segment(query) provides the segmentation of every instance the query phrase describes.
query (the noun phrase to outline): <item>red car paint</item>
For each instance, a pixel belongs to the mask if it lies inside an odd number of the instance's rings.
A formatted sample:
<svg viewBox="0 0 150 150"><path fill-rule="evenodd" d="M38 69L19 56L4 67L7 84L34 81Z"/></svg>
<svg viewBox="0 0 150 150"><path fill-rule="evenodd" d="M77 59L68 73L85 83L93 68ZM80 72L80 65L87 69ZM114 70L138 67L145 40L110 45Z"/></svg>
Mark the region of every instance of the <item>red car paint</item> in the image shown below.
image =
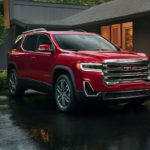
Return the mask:
<svg viewBox="0 0 150 150"><path fill-rule="evenodd" d="M123 51L102 51L104 50L90 51L81 50L79 51L71 51L60 48L58 43L54 36L56 34L61 34L72 35L76 34L83 35L97 35L94 33L67 31L45 31L41 32L28 33L31 34L45 34L50 37L54 45L55 49L55 53L49 53L39 52L27 51L22 48L22 45L27 34L23 36L23 39L21 45L14 50L9 51L8 56L8 71L10 65L14 65L17 71L20 78L25 78L30 79L44 83L48 85L53 86L54 80L53 82L54 76L54 71L57 66L64 66L70 69L72 73L74 79L76 91L82 92L84 93L83 81L88 81L96 93L101 92L125 91L143 90L146 89L150 90L150 81L142 81L138 80L133 82L131 81L125 82L121 82L115 85L107 85L104 83L103 74L102 72L83 71L77 67L77 63L102 63L106 61L113 60L117 61L118 60L148 60L148 56L144 54L140 53Z"/></svg>

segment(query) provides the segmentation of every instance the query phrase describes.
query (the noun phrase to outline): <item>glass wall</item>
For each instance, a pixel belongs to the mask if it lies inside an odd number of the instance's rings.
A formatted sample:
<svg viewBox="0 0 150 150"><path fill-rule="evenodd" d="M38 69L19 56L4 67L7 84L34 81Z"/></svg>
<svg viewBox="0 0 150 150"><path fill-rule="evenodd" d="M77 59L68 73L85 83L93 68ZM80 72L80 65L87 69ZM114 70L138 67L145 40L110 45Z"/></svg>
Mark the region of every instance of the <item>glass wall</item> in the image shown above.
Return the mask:
<svg viewBox="0 0 150 150"><path fill-rule="evenodd" d="M123 23L122 26L122 47L123 49L132 50L133 48L133 23L131 22L127 22L129 23Z"/></svg>
<svg viewBox="0 0 150 150"><path fill-rule="evenodd" d="M102 26L101 29L101 33L105 39L109 40L110 42L110 26L109 25L107 26Z"/></svg>
<svg viewBox="0 0 150 150"><path fill-rule="evenodd" d="M111 25L111 42L118 46L119 47L121 47L121 25L119 24L113 24L115 25Z"/></svg>
<svg viewBox="0 0 150 150"><path fill-rule="evenodd" d="M101 27L101 35L105 38L113 43L119 47L123 47L121 48L131 51L133 50L133 22L124 22L126 23L116 24L115 24L104 26Z"/></svg>

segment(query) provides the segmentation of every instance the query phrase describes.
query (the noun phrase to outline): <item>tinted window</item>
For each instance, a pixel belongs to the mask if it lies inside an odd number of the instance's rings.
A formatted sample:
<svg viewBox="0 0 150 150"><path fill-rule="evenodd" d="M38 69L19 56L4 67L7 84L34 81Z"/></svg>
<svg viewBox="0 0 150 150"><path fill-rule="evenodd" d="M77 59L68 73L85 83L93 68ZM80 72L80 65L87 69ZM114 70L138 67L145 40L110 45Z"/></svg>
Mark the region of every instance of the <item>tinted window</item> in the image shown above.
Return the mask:
<svg viewBox="0 0 150 150"><path fill-rule="evenodd" d="M52 43L47 35L42 34L39 36L38 45L37 47L39 47L39 45L46 45L44 44L52 46Z"/></svg>
<svg viewBox="0 0 150 150"><path fill-rule="evenodd" d="M64 35L60 34L61 35L54 35L55 38L61 48L67 50L108 50L117 51L118 49L112 44L103 38L97 35L72 35L68 34Z"/></svg>
<svg viewBox="0 0 150 150"><path fill-rule="evenodd" d="M30 35L26 37L23 44L23 48L26 50L31 51L35 51L37 48L37 43L38 35Z"/></svg>

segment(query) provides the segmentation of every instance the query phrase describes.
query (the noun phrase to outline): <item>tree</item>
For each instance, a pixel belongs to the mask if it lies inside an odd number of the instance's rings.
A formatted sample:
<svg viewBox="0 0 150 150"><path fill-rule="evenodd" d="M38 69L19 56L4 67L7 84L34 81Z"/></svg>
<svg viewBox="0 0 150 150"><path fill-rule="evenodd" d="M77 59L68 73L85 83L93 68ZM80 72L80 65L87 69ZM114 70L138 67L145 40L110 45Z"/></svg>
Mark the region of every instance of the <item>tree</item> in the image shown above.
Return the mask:
<svg viewBox="0 0 150 150"><path fill-rule="evenodd" d="M100 3L111 1L109 0L34 0L32 1L40 2L44 2L55 3L70 4L86 5L88 5L92 6L98 4L102 4Z"/></svg>
<svg viewBox="0 0 150 150"><path fill-rule="evenodd" d="M6 35L6 30L4 22L4 18L0 13L0 44L2 44Z"/></svg>

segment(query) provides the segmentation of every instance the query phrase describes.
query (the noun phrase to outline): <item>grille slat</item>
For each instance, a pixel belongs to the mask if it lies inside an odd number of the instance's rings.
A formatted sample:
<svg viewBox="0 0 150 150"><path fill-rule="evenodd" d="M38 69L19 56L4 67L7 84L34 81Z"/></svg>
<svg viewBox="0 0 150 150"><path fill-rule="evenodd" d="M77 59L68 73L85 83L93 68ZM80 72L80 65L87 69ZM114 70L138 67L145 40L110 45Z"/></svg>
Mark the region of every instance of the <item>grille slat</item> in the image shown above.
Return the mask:
<svg viewBox="0 0 150 150"><path fill-rule="evenodd" d="M123 67L116 67L115 69L113 68L108 68L110 69L106 71L108 72L109 70L110 74L112 72L118 72L116 71L120 72L122 69L122 72L128 72L130 71L126 71L121 68ZM138 71L142 72L140 71L144 72L142 71L148 71L148 68L147 67L143 67L137 70ZM136 72L136 71L135 70L135 72Z"/></svg>
<svg viewBox="0 0 150 150"><path fill-rule="evenodd" d="M103 68L104 78L105 82L123 82L140 81L146 81L148 78L148 63L150 63L146 60L144 61L136 60L131 62L125 61L119 61L119 64L116 60L116 62L108 62L104 64L104 70Z"/></svg>
<svg viewBox="0 0 150 150"><path fill-rule="evenodd" d="M147 73L117 73L115 74L107 75L108 78L119 77L130 77L137 76L135 77L140 76L147 76L149 74Z"/></svg>

